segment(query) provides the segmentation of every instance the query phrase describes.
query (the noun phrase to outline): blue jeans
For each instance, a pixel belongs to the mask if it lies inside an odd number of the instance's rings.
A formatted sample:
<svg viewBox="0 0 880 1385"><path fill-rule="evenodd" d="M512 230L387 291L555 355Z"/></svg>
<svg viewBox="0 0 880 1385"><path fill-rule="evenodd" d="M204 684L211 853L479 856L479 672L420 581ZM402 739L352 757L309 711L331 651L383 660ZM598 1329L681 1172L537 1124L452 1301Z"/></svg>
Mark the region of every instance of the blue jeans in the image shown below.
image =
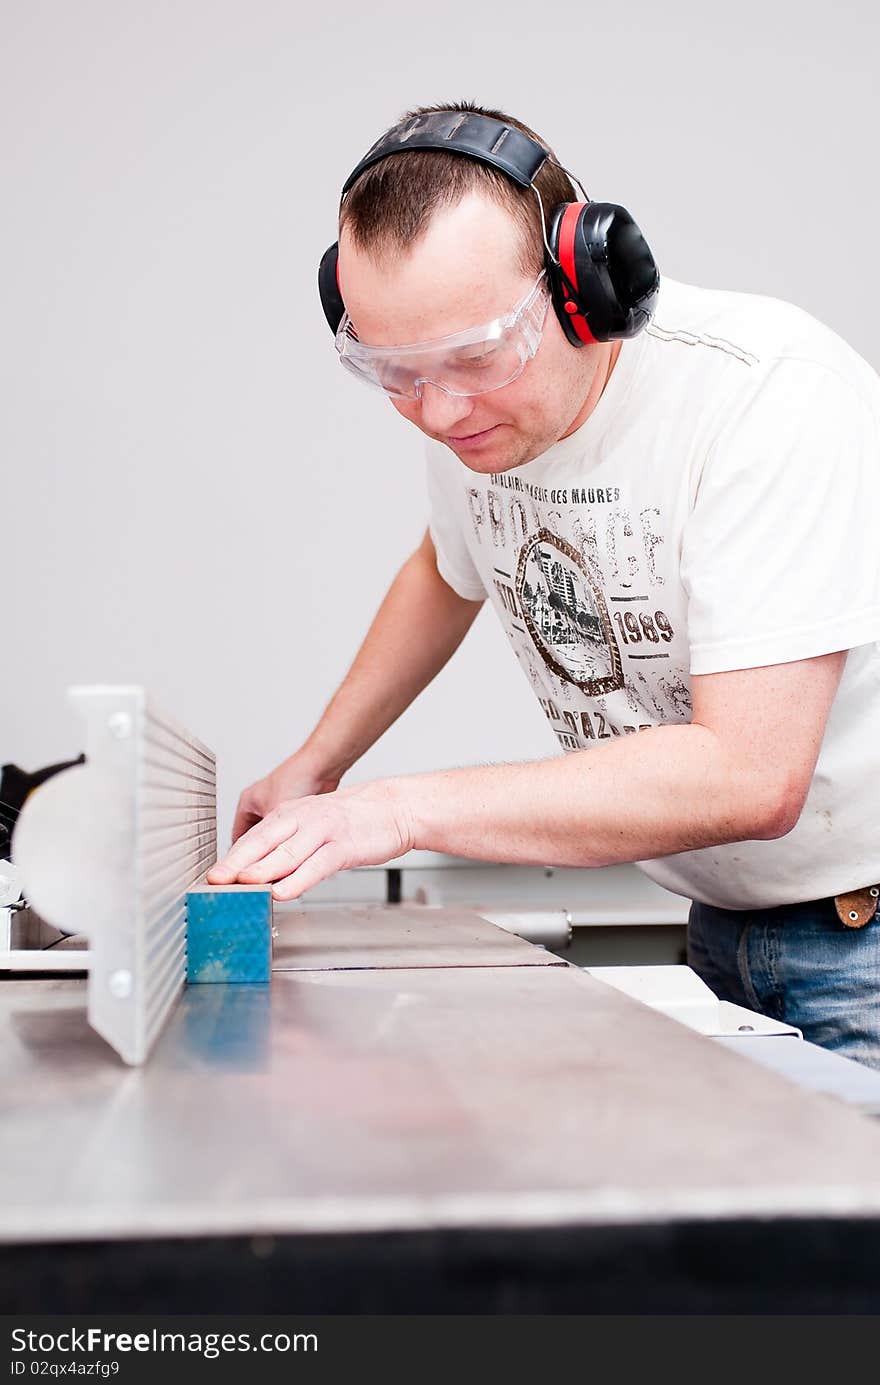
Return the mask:
<svg viewBox="0 0 880 1385"><path fill-rule="evenodd" d="M694 902L690 909L688 929L688 963L720 999L729 1001L798 1027L807 1040L880 1070L880 911L861 929L849 929L841 925L831 898L755 911L734 911Z"/></svg>

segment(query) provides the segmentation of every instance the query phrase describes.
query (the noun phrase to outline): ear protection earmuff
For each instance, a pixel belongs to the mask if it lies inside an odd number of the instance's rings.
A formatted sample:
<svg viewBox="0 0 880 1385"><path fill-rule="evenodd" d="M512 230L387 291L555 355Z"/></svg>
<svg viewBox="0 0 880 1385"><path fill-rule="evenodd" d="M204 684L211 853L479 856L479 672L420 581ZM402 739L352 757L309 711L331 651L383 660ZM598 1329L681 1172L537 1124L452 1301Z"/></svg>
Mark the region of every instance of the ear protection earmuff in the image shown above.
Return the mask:
<svg viewBox="0 0 880 1385"><path fill-rule="evenodd" d="M551 210L549 225L540 206L545 233L545 263L555 311L569 342L577 346L633 337L650 321L659 289L659 275L651 250L630 214L622 206L588 201L565 203ZM411 118L394 127L372 147L346 180L342 192L343 199L362 171L390 155L413 149L433 149L462 154L501 170L521 187L532 188L541 203L534 180L548 158L547 151L522 131L491 118L471 112L445 111ZM331 330L335 333L345 311L338 280L338 246L337 242L326 251L320 263L318 281L321 303Z"/></svg>

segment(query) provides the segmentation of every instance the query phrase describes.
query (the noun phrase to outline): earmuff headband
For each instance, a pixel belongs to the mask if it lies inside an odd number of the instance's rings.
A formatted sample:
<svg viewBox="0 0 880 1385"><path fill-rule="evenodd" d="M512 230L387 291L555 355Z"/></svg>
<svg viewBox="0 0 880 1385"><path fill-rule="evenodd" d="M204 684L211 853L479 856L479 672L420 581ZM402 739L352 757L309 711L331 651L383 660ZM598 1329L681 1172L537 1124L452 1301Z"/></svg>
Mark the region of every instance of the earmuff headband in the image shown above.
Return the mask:
<svg viewBox="0 0 880 1385"><path fill-rule="evenodd" d="M548 157L547 151L539 144L516 128L475 113L448 111L417 116L393 128L374 144L347 179L342 190L343 198L366 169L392 154L417 149L446 151L467 155L500 170L523 187L529 188Z"/></svg>

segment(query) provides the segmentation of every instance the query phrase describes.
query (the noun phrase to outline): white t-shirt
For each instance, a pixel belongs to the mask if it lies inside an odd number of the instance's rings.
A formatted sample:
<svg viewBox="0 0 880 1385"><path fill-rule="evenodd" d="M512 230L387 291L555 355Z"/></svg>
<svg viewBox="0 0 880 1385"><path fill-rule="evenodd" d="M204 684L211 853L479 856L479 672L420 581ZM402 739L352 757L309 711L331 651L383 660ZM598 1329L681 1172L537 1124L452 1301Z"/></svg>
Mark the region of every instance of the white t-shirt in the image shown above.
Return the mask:
<svg viewBox="0 0 880 1385"><path fill-rule="evenodd" d="M428 442L430 525L441 576L465 599L491 598L511 645L564 750L579 751L614 736L691 719L691 676L775 664L850 649L804 809L797 826L783 838L710 847L637 863L661 886L700 901L735 909L766 907L832 895L880 882L880 380L870 366L832 332L792 305L756 296L697 289L663 278L654 322L637 338L624 344L599 403L585 425L532 461L496 476L477 476L441 443Z"/></svg>

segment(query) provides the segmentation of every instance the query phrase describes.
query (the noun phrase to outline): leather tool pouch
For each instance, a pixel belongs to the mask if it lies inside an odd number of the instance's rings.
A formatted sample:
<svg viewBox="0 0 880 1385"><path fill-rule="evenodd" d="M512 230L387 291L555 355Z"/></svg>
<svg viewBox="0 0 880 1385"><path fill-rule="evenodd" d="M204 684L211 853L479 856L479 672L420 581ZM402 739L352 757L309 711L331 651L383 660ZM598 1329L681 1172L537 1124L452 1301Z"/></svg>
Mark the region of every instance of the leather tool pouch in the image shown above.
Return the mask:
<svg viewBox="0 0 880 1385"><path fill-rule="evenodd" d="M838 895L834 899L835 909L842 924L848 928L861 928L871 921L877 912L880 895L880 886L874 885L863 889Z"/></svg>

